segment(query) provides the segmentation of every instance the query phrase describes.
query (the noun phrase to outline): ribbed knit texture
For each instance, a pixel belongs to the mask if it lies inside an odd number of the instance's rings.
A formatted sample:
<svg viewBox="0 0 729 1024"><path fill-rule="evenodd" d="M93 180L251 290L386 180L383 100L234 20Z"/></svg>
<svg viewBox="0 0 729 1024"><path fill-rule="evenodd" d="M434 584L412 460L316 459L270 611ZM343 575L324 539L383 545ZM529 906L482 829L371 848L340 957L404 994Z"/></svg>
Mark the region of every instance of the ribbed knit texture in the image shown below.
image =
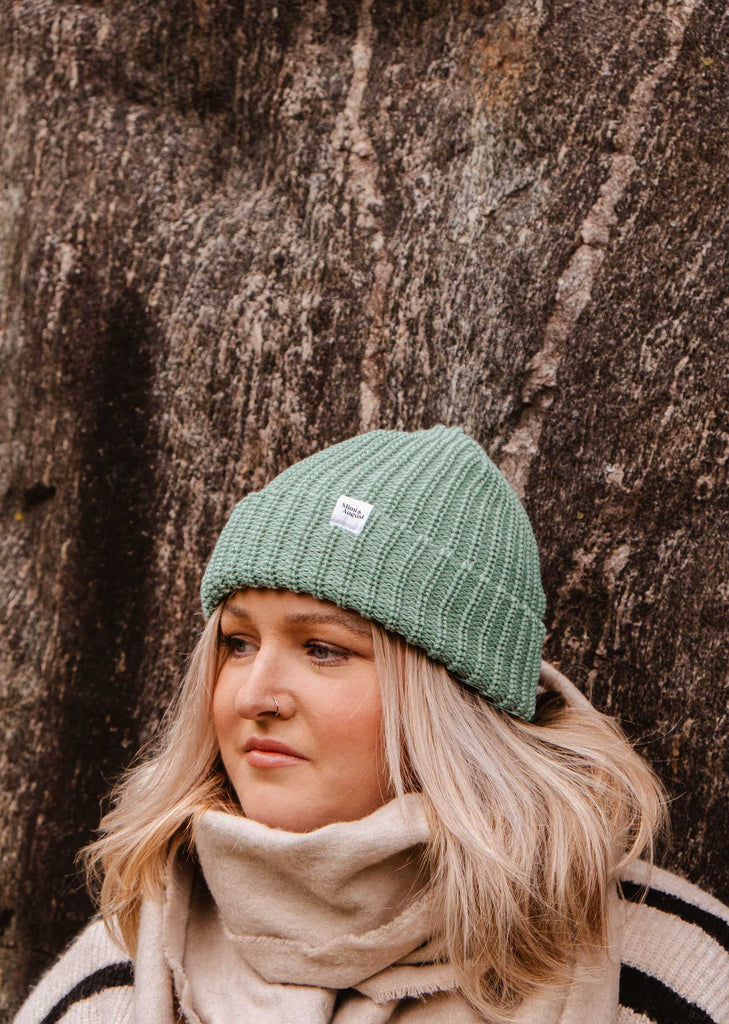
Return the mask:
<svg viewBox="0 0 729 1024"><path fill-rule="evenodd" d="M544 631L542 620L545 606L536 544L527 516L507 481L481 448L460 429L441 426L419 432L373 431L330 447L286 469L261 491L249 494L236 506L218 541L203 578L201 596L206 616L232 592L248 587L284 589L305 593L353 610L407 639L498 706L527 720L533 718ZM359 535L331 523L332 511L341 495L373 506Z"/></svg>

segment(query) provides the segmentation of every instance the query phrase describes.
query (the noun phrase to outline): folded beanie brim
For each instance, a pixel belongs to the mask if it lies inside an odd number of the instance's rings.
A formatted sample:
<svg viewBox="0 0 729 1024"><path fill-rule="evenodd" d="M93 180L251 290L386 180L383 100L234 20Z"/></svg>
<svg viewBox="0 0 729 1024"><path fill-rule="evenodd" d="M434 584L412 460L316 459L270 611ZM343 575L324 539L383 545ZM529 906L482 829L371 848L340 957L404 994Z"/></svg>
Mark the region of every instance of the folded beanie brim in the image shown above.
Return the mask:
<svg viewBox="0 0 729 1024"><path fill-rule="evenodd" d="M206 571L200 591L206 616L233 591L248 588L286 589L307 594L352 610L406 638L468 685L506 710L528 720L533 717L541 658L544 629L541 619L543 608L532 608L472 563L462 561L454 550L398 522L373 500L373 509L359 535L331 524L332 500L325 507L318 493L271 493L266 490L250 494L239 502L223 532Z"/></svg>

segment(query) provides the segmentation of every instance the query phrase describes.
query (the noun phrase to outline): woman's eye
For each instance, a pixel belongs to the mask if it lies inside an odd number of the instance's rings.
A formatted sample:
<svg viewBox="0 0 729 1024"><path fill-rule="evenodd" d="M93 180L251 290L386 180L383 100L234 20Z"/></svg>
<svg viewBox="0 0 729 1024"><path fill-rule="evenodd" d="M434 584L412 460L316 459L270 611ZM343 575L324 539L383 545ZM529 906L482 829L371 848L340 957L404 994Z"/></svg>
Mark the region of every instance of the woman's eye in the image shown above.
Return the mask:
<svg viewBox="0 0 729 1024"><path fill-rule="evenodd" d="M229 653L236 657L246 656L252 652L255 648L253 644L245 638L227 635L222 635L220 639L221 645L228 650Z"/></svg>
<svg viewBox="0 0 729 1024"><path fill-rule="evenodd" d="M325 644L310 642L306 646L314 661L320 663L332 663L344 661L348 656L348 652L341 649L329 647Z"/></svg>

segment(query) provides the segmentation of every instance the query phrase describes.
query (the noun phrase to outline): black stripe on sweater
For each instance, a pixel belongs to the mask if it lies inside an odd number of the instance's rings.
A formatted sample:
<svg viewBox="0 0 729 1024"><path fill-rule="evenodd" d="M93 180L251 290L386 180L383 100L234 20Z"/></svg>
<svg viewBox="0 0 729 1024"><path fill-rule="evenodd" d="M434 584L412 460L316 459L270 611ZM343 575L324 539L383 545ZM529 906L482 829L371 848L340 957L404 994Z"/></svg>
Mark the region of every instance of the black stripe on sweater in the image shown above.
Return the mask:
<svg viewBox="0 0 729 1024"><path fill-rule="evenodd" d="M622 963L620 975L619 1000L621 1005L646 1016L657 1024L715 1024L714 1019L696 1005L683 998L662 981L631 966Z"/></svg>
<svg viewBox="0 0 729 1024"><path fill-rule="evenodd" d="M126 961L109 965L95 971L83 979L76 985L61 999L54 1006L42 1020L41 1024L56 1024L73 1004L88 998L110 988L131 986L133 982L133 970L131 962Z"/></svg>
<svg viewBox="0 0 729 1024"><path fill-rule="evenodd" d="M729 953L729 924L714 914L694 905L675 895L667 893L655 888L647 888L631 881L621 880L622 889L625 897L632 902L640 902L643 893L645 893L644 903L669 914L675 915L684 921L699 926L720 944Z"/></svg>

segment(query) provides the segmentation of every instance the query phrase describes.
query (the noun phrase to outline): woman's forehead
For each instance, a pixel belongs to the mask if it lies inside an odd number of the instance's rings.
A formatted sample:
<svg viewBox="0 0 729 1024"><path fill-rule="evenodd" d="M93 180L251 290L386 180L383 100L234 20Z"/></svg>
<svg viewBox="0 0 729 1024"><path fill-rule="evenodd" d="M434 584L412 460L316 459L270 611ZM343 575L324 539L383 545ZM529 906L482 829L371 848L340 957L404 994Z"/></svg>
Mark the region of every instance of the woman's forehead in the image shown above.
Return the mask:
<svg viewBox="0 0 729 1024"><path fill-rule="evenodd" d="M259 615L274 615L282 617L291 624L324 623L339 624L368 636L372 633L371 623L353 610L342 608L332 602L320 599L308 594L302 594L287 590L277 590L249 588L237 591L226 600L223 609L223 615L244 619L250 619Z"/></svg>

